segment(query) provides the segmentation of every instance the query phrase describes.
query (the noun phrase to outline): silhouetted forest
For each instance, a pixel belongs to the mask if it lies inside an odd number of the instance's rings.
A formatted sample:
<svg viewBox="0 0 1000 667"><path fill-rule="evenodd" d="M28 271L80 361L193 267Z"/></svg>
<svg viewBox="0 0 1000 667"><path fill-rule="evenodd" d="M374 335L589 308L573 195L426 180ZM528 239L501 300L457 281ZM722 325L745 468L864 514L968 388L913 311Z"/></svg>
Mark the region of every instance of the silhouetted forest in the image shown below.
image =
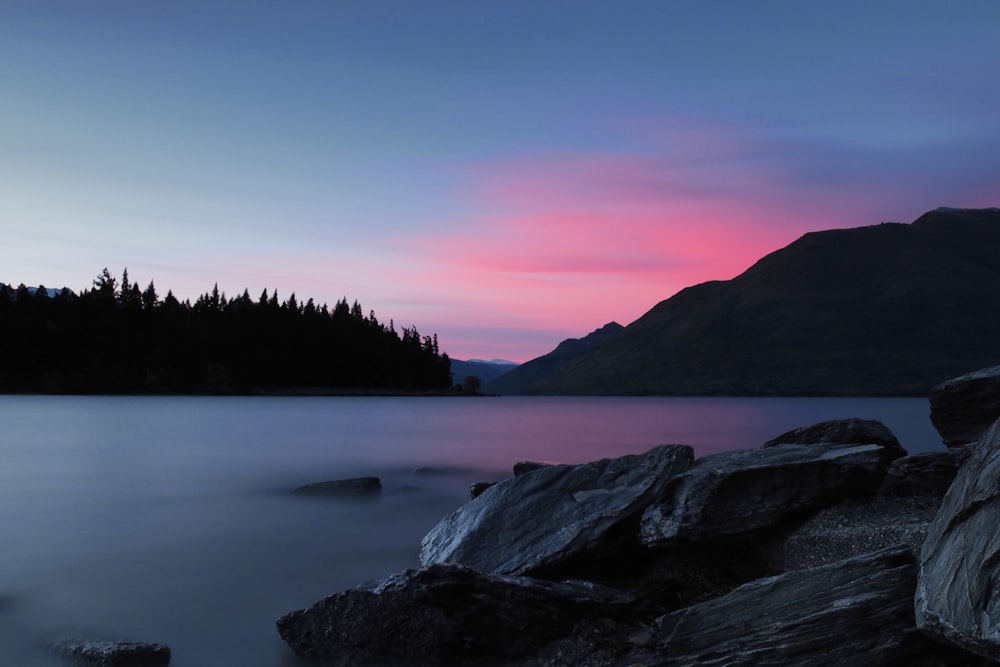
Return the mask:
<svg viewBox="0 0 1000 667"><path fill-rule="evenodd" d="M151 281L145 289L129 281L127 269L119 282L104 268L89 289L77 294L67 289L51 295L43 285L36 288L0 286L0 392L65 393L254 393L338 390L388 390L413 391L446 389L451 386L450 359L439 351L436 336L421 336L415 327L396 332L393 323L381 324L372 311L366 316L357 300L350 306L344 298L331 309L310 299L301 304L293 294L283 301L265 289L256 300L247 293L229 299L216 287L193 302L177 300L169 290L162 299Z"/></svg>

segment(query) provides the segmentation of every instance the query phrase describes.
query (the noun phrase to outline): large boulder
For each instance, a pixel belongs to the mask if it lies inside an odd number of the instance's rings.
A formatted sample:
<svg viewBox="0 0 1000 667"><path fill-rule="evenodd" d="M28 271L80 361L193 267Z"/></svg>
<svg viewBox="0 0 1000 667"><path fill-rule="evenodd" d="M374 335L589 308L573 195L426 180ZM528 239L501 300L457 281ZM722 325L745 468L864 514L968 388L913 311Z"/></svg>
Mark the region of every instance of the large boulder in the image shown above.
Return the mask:
<svg viewBox="0 0 1000 667"><path fill-rule="evenodd" d="M1000 533L997 529L1000 524L1000 420L996 420L974 447L945 497L941 509L929 527L927 538L923 545L917 591L915 598L917 622L924 632L987 657L1000 656Z"/></svg>
<svg viewBox="0 0 1000 667"><path fill-rule="evenodd" d="M750 582L723 596L659 617L651 645L641 664L652 666L708 664L743 665L882 665L912 657L920 641L914 623L912 597L916 580L916 560L909 548L897 547L819 567L796 571Z"/></svg>
<svg viewBox="0 0 1000 667"><path fill-rule="evenodd" d="M882 448L878 445L848 445L817 444L813 445L778 445L765 449L726 452L703 457L688 471L672 479L658 501L648 507L643 513L640 526L640 536L643 543L650 546L680 541L691 541L738 534L773 525L782 519L826 506L839 499L873 493L884 475Z"/></svg>
<svg viewBox="0 0 1000 667"><path fill-rule="evenodd" d="M169 648L161 644L129 641L116 641L73 638L65 638L52 643L50 647L53 651L71 663L80 667L166 667L170 664L171 653Z"/></svg>
<svg viewBox="0 0 1000 667"><path fill-rule="evenodd" d="M849 418L822 422L809 426L791 430L763 444L763 449L783 444L877 444L884 448L883 453L889 461L906 455L906 451L891 430L880 421Z"/></svg>
<svg viewBox="0 0 1000 667"><path fill-rule="evenodd" d="M610 531L638 514L663 491L669 479L689 468L693 461L693 450L687 445L662 445L640 455L631 455L573 466L561 465L546 466L497 483L444 519L424 537L420 556L422 564L443 563L461 564L483 572L498 574L524 574L600 548Z"/></svg>
<svg viewBox="0 0 1000 667"><path fill-rule="evenodd" d="M569 634L578 622L608 618L625 619L640 611L631 594L585 582L552 582L528 578L485 575L459 565L434 565L429 568L402 572L373 587L349 590L323 599L308 609L292 612L276 620L279 634L299 656L339 664L363 664L419 666L449 664L475 664L488 659L516 659L536 652L542 645Z"/></svg>
<svg viewBox="0 0 1000 667"><path fill-rule="evenodd" d="M879 490L880 494L888 496L918 498L932 502L943 498L956 476L963 459L955 451L929 452L911 455L894 460L887 468L885 477Z"/></svg>
<svg viewBox="0 0 1000 667"><path fill-rule="evenodd" d="M950 448L963 447L978 440L994 421L1000 417L1000 366L994 366L963 375L946 381L934 387L930 394L930 419L942 437L945 445Z"/></svg>

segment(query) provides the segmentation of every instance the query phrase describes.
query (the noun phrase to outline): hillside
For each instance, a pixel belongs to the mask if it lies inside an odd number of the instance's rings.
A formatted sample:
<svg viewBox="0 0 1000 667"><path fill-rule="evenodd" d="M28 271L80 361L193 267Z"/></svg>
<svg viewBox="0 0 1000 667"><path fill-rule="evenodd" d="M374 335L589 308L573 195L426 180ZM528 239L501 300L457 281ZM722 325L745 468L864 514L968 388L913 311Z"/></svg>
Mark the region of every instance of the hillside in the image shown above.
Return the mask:
<svg viewBox="0 0 1000 667"><path fill-rule="evenodd" d="M524 387L526 393L573 394L749 395L926 395L934 384L971 370L1000 363L1000 209L936 209L910 224L888 223L865 227L808 233L788 246L769 255L732 280L697 284L662 302L616 336Z"/></svg>
<svg viewBox="0 0 1000 667"><path fill-rule="evenodd" d="M524 393L533 383L545 378L562 368L573 360L587 353L605 342L624 328L616 322L611 322L581 339L572 338L562 341L552 352L525 363L486 385L482 392L490 394L513 394Z"/></svg>

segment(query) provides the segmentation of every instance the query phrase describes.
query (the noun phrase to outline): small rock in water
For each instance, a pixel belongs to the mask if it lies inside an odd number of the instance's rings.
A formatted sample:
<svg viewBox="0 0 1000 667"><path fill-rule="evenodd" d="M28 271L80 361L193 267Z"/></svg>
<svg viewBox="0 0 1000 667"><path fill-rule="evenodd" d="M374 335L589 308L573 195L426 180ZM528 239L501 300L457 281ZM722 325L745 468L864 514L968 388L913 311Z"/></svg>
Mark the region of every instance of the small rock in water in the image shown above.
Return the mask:
<svg viewBox="0 0 1000 667"><path fill-rule="evenodd" d="M325 481L302 486L295 489L295 493L300 494L345 497L359 497L375 495L381 493L381 480L377 477L362 477L349 479Z"/></svg>
<svg viewBox="0 0 1000 667"><path fill-rule="evenodd" d="M474 499L481 495L485 490L494 485L494 482L475 482L470 487L470 495L471 499Z"/></svg>
<svg viewBox="0 0 1000 667"><path fill-rule="evenodd" d="M162 644L125 641L112 641L69 638L55 641L51 646L52 650L75 665L83 667L165 667L169 665L171 657L170 649Z"/></svg>
<svg viewBox="0 0 1000 667"><path fill-rule="evenodd" d="M522 461L514 464L513 469L513 473L515 476L519 476L529 472L543 468L548 467L553 464L534 461Z"/></svg>

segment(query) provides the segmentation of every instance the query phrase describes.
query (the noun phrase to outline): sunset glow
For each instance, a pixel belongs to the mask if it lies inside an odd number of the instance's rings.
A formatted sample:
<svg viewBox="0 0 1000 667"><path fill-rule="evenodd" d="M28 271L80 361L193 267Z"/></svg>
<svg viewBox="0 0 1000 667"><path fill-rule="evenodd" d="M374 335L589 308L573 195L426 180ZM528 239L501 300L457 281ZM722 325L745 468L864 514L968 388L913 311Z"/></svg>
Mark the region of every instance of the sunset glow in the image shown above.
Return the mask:
<svg viewBox="0 0 1000 667"><path fill-rule="evenodd" d="M838 3L836 13L819 3L573 3L448 4L445 9L397 2L235 6L171 3L171 10L102 3L24 3L0 11L0 81L6 94L0 129L0 282L83 289L104 266L192 300L216 284L229 295L265 290L331 304L345 296L387 320L436 334L451 357L527 360L613 320L625 325L691 283L732 277L808 231L913 219L936 206L1000 206L999 43L993 34L1000 12L994 3Z"/></svg>

